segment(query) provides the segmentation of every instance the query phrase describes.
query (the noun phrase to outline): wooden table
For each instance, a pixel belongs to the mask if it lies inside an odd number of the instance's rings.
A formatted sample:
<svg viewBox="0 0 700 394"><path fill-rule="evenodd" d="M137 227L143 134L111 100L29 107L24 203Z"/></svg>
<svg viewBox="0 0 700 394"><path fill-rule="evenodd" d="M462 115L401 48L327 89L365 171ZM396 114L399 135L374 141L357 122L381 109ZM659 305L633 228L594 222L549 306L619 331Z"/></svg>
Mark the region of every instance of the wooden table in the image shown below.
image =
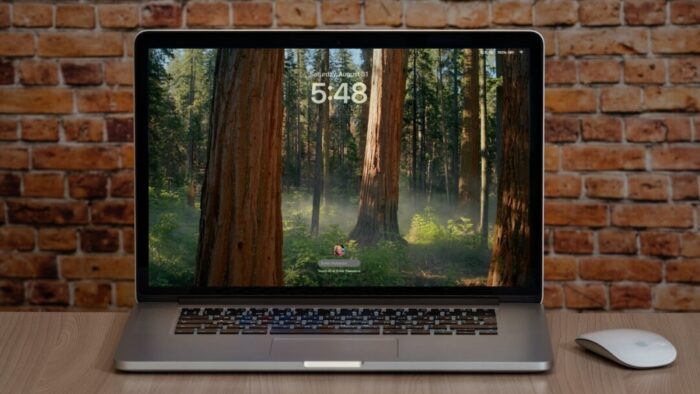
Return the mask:
<svg viewBox="0 0 700 394"><path fill-rule="evenodd" d="M130 374L115 372L112 363L112 358L127 317L126 313L98 312L0 312L0 392L90 392L147 392L170 393L182 392L275 393L302 392L307 394L324 393L469 393L543 393L547 392L564 393L700 393L700 314L604 313L587 313L583 314L550 312L548 317L555 356L555 367L550 373L542 374L276 374L269 373L251 374L230 373L207 374ZM577 334L598 329L619 327L637 328L655 331L667 337L678 349L679 357L673 365L662 369L641 371L627 370L583 351L572 341Z"/></svg>

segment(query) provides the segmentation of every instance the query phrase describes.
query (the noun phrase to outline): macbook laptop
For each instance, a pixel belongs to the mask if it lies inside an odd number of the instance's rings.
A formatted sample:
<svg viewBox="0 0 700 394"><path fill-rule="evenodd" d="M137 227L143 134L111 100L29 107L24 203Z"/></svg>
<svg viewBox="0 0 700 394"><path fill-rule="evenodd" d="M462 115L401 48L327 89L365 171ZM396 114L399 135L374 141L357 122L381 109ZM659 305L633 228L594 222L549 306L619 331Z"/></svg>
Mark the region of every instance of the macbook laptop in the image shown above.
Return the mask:
<svg viewBox="0 0 700 394"><path fill-rule="evenodd" d="M543 195L543 39L533 31L388 32L313 31L145 31L135 40L136 230L137 298L115 356L116 369L128 371L543 371L551 368L552 352L542 304Z"/></svg>

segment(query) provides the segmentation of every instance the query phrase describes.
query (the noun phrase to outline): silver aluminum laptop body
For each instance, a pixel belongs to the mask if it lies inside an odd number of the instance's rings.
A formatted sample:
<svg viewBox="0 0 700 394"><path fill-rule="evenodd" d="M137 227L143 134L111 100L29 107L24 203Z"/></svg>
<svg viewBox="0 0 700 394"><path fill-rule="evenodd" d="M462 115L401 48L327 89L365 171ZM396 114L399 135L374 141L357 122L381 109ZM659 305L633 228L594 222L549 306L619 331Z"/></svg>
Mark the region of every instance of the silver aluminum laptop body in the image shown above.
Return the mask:
<svg viewBox="0 0 700 394"><path fill-rule="evenodd" d="M540 200L529 207L536 215L531 246L540 256L532 264L536 273L531 286L501 292L465 288L461 293L419 294L422 290L396 290L394 294L375 294L370 290L359 288L336 290L273 294L269 291L258 289L223 292L187 289L155 290L148 285L148 220L141 215L147 205L147 182L139 169L145 168L146 123L144 119L144 56L150 47L167 47L181 41L184 48L195 40L220 41L241 39L245 42L280 40L280 47L284 47L283 36L305 42L305 47L314 47L309 41L322 34L339 43L358 32L287 32L274 34L263 32L172 32L152 31L143 33L136 38L137 215L137 304L132 310L114 358L116 369L124 371L332 371L355 372L378 371L420 371L533 372L551 370L553 358L549 335L542 303L542 208L543 42L539 34L527 31L494 32L428 32L414 33L364 32L362 39L374 47L391 47L396 37L409 46L422 35L449 40L483 40L492 47L503 46L505 41L519 42L521 46L530 45L533 54L530 99L535 101L532 107L534 141L531 161L535 195ZM176 335L174 331L182 308L195 307L310 308L495 308L498 330L497 335L239 335ZM329 41L319 41L318 47L330 46Z"/></svg>

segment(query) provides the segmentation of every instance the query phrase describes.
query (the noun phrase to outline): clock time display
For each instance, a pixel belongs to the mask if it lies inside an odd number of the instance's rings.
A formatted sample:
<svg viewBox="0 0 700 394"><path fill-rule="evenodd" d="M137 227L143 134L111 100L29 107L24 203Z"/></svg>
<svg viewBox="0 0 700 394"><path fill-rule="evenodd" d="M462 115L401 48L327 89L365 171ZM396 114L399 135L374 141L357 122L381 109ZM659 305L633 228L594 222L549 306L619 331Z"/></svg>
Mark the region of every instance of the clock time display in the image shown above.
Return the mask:
<svg viewBox="0 0 700 394"><path fill-rule="evenodd" d="M324 83L312 83L311 90L311 99L313 103L321 104L327 101L325 100L339 102L346 104L350 101L357 104L361 104L366 102L368 98L366 93L367 89L366 84L362 82L358 82L351 85L350 87L348 83L342 83L337 86L327 85Z"/></svg>

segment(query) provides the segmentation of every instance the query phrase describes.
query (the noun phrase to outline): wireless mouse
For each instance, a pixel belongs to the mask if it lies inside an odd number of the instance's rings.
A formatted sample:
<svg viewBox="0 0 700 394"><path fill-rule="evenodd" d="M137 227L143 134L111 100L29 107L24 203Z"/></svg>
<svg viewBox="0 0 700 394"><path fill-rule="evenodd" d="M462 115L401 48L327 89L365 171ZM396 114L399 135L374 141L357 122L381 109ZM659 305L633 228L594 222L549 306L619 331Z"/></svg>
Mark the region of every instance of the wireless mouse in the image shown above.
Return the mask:
<svg viewBox="0 0 700 394"><path fill-rule="evenodd" d="M576 338L576 343L584 348L629 368L641 369L662 367L671 364L676 358L677 352L674 346L665 338L653 332L633 329L612 329L586 333Z"/></svg>

